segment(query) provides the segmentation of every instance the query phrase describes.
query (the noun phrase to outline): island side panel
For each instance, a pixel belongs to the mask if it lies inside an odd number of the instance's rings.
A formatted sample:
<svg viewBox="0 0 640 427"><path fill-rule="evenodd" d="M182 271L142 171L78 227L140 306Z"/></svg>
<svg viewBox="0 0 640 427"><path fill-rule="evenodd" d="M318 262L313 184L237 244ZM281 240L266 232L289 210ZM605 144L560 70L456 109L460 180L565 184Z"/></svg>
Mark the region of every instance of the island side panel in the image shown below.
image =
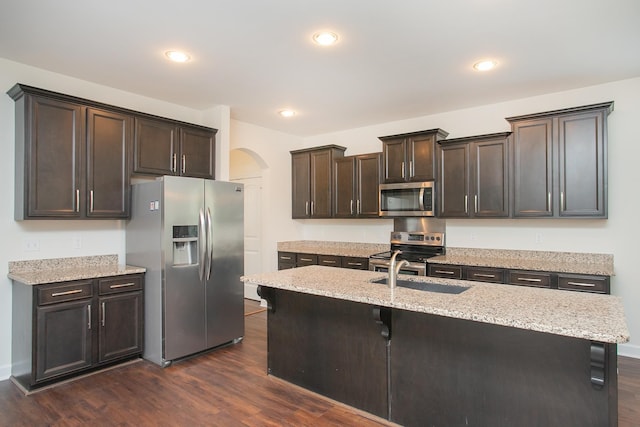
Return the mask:
<svg viewBox="0 0 640 427"><path fill-rule="evenodd" d="M388 417L387 384L387 340L381 336L381 326L376 323L373 314L374 307L370 305L281 290L268 289L268 298L271 308L268 314L268 373L272 375L336 400L384 418Z"/></svg>
<svg viewBox="0 0 640 427"><path fill-rule="evenodd" d="M606 362L604 388L598 389L591 384L591 341L482 323L394 309L392 319L393 336L391 350L391 420L406 426L544 426L617 426L617 357L615 344L605 344Z"/></svg>

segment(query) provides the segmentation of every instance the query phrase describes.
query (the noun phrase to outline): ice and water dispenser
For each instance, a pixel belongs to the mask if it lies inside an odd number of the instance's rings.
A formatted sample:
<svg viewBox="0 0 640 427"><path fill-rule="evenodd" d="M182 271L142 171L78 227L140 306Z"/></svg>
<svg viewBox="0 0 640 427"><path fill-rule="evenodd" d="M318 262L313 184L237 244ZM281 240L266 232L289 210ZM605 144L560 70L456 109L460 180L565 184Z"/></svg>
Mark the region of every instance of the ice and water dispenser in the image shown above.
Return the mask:
<svg viewBox="0 0 640 427"><path fill-rule="evenodd" d="M195 225L182 225L178 226L173 226L173 266L188 265L194 265L198 263L198 227Z"/></svg>

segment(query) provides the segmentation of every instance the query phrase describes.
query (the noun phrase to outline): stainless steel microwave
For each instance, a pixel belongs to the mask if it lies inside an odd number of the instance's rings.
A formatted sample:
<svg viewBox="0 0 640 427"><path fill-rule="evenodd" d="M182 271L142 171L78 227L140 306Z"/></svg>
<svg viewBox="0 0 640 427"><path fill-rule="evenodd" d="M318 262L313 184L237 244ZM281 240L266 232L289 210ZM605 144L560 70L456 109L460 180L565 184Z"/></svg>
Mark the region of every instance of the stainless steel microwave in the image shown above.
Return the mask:
<svg viewBox="0 0 640 427"><path fill-rule="evenodd" d="M385 184L379 184L379 216L388 217L431 217L435 215L435 181L420 182Z"/></svg>

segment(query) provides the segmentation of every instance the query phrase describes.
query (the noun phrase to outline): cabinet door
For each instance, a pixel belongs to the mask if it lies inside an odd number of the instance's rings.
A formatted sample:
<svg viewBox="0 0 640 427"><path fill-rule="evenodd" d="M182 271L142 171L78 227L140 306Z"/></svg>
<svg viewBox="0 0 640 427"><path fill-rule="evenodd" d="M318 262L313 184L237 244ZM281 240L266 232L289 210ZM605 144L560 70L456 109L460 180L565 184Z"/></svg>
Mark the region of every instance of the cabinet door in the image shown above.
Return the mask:
<svg viewBox="0 0 640 427"><path fill-rule="evenodd" d="M56 217L65 218L80 217L80 196L83 190L81 186L83 170L81 171L84 140L83 136L84 126L84 108L77 104L33 96L27 97L30 106L26 125L30 134L25 141L25 147L19 147L15 149L25 151L27 181L24 201L26 205L24 217ZM17 219L23 219L23 215L16 212Z"/></svg>
<svg viewBox="0 0 640 427"><path fill-rule="evenodd" d="M180 133L180 146L179 171L180 175L210 179L215 179L215 133L199 129L181 128Z"/></svg>
<svg viewBox="0 0 640 427"><path fill-rule="evenodd" d="M407 154L405 140L404 138L399 138L397 139L387 140L383 142L383 171L384 177L383 179L385 183L391 183L404 182L406 177L405 172Z"/></svg>
<svg viewBox="0 0 640 427"><path fill-rule="evenodd" d="M311 181L311 200L310 213L313 218L330 218L332 215L332 202L331 198L332 176L332 157L330 149L329 150L315 151L310 153Z"/></svg>
<svg viewBox="0 0 640 427"><path fill-rule="evenodd" d="M143 349L143 300L141 291L115 294L99 298L100 307L99 332L99 362L104 362L140 353Z"/></svg>
<svg viewBox="0 0 640 427"><path fill-rule="evenodd" d="M123 218L129 215L129 198L130 176L128 166L129 151L131 142L131 134L132 118L126 115L90 108L87 113L87 184L85 208L87 217Z"/></svg>
<svg viewBox="0 0 640 427"><path fill-rule="evenodd" d="M176 173L178 161L176 151L177 147L178 128L175 124L159 120L155 120L143 118L135 118L135 125L134 150L134 162L133 173L161 175L171 175Z"/></svg>
<svg viewBox="0 0 640 427"><path fill-rule="evenodd" d="M36 355L35 359L36 367L36 381L44 380L77 371L91 366L92 362L92 330L94 323L92 316L91 300L82 300L36 307Z"/></svg>
<svg viewBox="0 0 640 427"><path fill-rule="evenodd" d="M310 162L310 157L309 153L296 153L292 155L292 218L295 219L309 217L310 211L310 183L311 179Z"/></svg>
<svg viewBox="0 0 640 427"><path fill-rule="evenodd" d="M498 139L500 140L477 142L471 145L473 163L471 169L471 180L473 187L471 191L472 198L469 202L473 204L472 212L475 217L509 217L508 156L508 139Z"/></svg>
<svg viewBox="0 0 640 427"><path fill-rule="evenodd" d="M469 202L468 198L469 190L469 144L457 144L449 146L442 146L440 158L440 179L439 188L440 192L439 203L439 217L469 217Z"/></svg>
<svg viewBox="0 0 640 427"><path fill-rule="evenodd" d="M334 175L335 179L334 196L335 197L334 204L335 208L334 217L348 218L355 216L357 206L355 190L356 184L355 180L356 166L356 160L352 157L344 157L335 160L335 170Z"/></svg>
<svg viewBox="0 0 640 427"><path fill-rule="evenodd" d="M428 135L430 136L414 137L407 139L408 161L408 165L406 165L407 173L407 180L417 182L435 180L435 135Z"/></svg>
<svg viewBox="0 0 640 427"><path fill-rule="evenodd" d="M513 137L513 217L544 217L553 216L552 195L553 176L552 131L552 119L540 119L512 123Z"/></svg>
<svg viewBox="0 0 640 427"><path fill-rule="evenodd" d="M607 166L605 148L605 134L603 112L591 112L564 116L558 118L559 186L560 195L558 216L599 217L606 217L605 182L607 174Z"/></svg>
<svg viewBox="0 0 640 427"><path fill-rule="evenodd" d="M357 193L356 204L356 211L359 217L379 217L379 191L381 164L381 157L380 153L356 156L356 169L357 173L356 182L356 189Z"/></svg>

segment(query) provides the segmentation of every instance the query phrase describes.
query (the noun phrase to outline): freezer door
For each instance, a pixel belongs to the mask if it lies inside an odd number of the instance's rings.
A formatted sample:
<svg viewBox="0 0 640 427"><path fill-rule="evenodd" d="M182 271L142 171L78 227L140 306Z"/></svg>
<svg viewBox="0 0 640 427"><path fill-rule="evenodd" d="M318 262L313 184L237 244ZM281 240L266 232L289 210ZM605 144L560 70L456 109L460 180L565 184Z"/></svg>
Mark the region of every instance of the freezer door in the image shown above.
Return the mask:
<svg viewBox="0 0 640 427"><path fill-rule="evenodd" d="M243 235L244 213L244 196L242 184L218 181L205 180L205 208L210 219L209 230L211 238L209 246L211 251L209 278L206 285L206 325L207 347L213 347L244 336L244 289L239 277L243 274L244 264L244 239Z"/></svg>
<svg viewBox="0 0 640 427"><path fill-rule="evenodd" d="M201 252L203 235L200 213L204 206L204 182L200 179L164 176L164 231L163 235L164 259L164 320L164 360L172 360L193 354L206 349L205 291L204 282L200 280L199 270L201 266L201 253L195 254L191 251ZM194 231L199 241L189 247L184 246L192 241Z"/></svg>

